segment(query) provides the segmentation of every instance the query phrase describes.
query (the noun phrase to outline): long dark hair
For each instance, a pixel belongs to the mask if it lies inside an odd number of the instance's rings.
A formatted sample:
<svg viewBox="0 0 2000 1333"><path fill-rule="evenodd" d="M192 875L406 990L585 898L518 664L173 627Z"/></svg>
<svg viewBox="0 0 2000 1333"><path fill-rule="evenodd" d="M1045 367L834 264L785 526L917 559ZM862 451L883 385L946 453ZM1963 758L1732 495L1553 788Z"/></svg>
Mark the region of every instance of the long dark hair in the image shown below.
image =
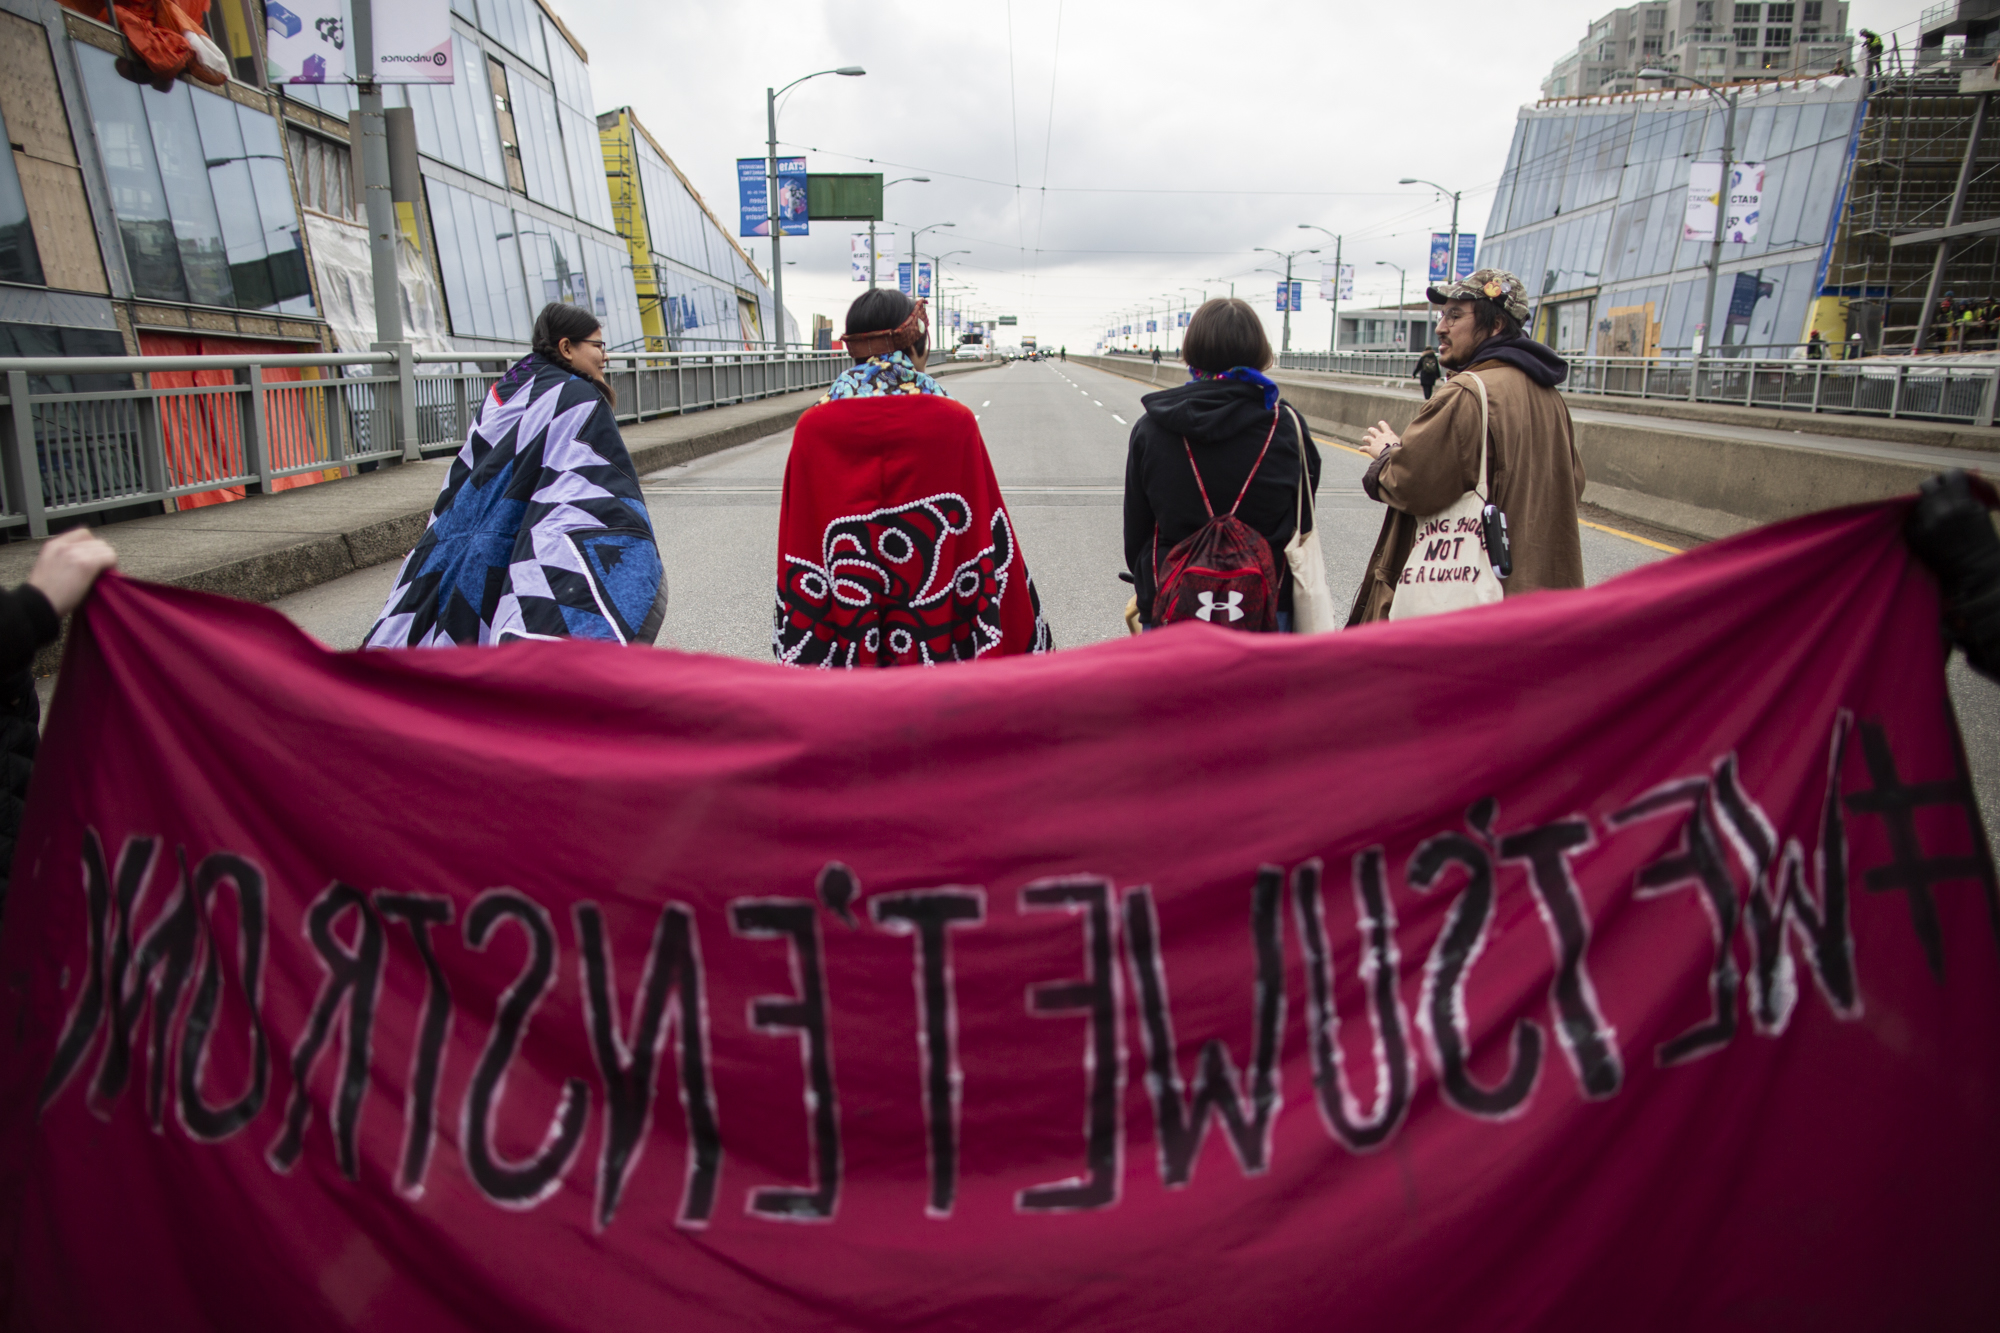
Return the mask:
<svg viewBox="0 0 2000 1333"><path fill-rule="evenodd" d="M542 309L535 322L532 338L533 351L548 360L590 380L611 405L616 406L615 390L604 378L584 374L559 352L560 344L565 338L573 344L589 339L601 329L601 322L588 310L573 304L551 302Z"/></svg>
<svg viewBox="0 0 2000 1333"><path fill-rule="evenodd" d="M852 302L846 315L843 342L860 334L881 333L896 329L908 320L915 307L915 302L899 290L892 288L875 288L864 293ZM923 356L928 350L928 332L902 348L914 359ZM890 350L893 344L878 351L857 352L850 346L850 351L857 363Z"/></svg>

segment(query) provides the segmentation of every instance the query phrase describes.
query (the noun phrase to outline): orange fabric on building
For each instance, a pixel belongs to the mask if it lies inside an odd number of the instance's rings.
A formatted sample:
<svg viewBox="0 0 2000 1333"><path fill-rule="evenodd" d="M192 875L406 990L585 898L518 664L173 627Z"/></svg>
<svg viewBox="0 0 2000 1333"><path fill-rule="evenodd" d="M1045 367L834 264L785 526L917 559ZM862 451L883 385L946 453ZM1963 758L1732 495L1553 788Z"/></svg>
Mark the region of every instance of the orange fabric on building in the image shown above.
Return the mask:
<svg viewBox="0 0 2000 1333"><path fill-rule="evenodd" d="M193 59L193 53L182 33L187 30L201 31L210 0L125 0L115 6L116 24L140 60L154 73L167 79L183 74L210 83L223 83ZM107 4L90 0L59 0L63 6L102 22L107 20Z"/></svg>
<svg viewBox="0 0 2000 1333"><path fill-rule="evenodd" d="M170 485L186 485L211 477L239 475L245 468L238 395L198 395L162 400L161 420ZM273 468L310 462L319 448L313 426L317 402L294 394L266 394L266 427ZM257 340L142 331L138 335L142 356L241 355L291 353L308 350L298 345ZM235 373L227 370L151 372L149 379L156 389L234 385ZM188 509L245 498L245 487L235 484L178 496L177 508ZM274 492L341 477L342 468L333 467L274 479ZM299 368L269 368L263 373L266 384L304 382Z"/></svg>

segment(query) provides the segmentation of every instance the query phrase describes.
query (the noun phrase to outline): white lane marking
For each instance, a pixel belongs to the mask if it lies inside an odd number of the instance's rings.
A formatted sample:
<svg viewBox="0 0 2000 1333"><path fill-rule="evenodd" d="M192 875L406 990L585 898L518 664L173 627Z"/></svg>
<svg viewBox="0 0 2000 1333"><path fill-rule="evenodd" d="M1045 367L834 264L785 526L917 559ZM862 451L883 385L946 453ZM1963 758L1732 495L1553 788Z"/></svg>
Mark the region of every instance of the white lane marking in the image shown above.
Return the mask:
<svg viewBox="0 0 2000 1333"><path fill-rule="evenodd" d="M1102 402L1097 400L1093 400L1094 405L1101 407L1103 406Z"/></svg>
<svg viewBox="0 0 2000 1333"><path fill-rule="evenodd" d="M1113 419L1119 424L1127 424L1123 418L1115 413L1113 413Z"/></svg>
<svg viewBox="0 0 2000 1333"><path fill-rule="evenodd" d="M982 409L990 406L990 399L981 403Z"/></svg>

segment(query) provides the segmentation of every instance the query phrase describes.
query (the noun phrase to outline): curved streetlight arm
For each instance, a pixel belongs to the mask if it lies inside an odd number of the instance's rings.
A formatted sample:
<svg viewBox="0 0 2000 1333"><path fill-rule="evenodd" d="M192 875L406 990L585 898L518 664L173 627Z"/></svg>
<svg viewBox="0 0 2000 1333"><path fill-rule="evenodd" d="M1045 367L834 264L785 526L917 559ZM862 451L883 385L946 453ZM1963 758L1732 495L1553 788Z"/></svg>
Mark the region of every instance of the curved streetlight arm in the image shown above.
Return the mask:
<svg viewBox="0 0 2000 1333"><path fill-rule="evenodd" d="M814 72L796 79L772 92L773 97L780 96L794 87L808 80L830 74L852 77L865 76L865 69L858 66L848 66Z"/></svg>
<svg viewBox="0 0 2000 1333"><path fill-rule="evenodd" d="M866 70L859 66L846 66L815 72L798 78L778 89L767 88L767 172L766 176L767 214L772 252L773 327L769 338L781 353L785 348L785 310L783 296L782 226L777 195L776 121L778 96L810 79L830 73L850 77L865 75Z"/></svg>

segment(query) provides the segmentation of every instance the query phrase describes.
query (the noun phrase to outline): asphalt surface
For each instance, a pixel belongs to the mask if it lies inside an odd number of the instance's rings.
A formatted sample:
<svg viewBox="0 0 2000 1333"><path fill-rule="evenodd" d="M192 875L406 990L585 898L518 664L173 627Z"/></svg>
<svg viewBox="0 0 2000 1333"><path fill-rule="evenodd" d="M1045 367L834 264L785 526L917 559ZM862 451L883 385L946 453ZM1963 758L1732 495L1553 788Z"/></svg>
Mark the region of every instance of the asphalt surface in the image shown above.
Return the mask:
<svg viewBox="0 0 2000 1333"><path fill-rule="evenodd" d="M1124 565L1121 543L1122 482L1127 439L1147 385L1070 363L1015 363L948 379L947 392L975 410L1059 649L1124 635L1122 612L1131 589L1117 577ZM671 590L660 645L769 661L780 484L791 437L789 431L643 478ZM1361 490L1364 457L1322 440L1325 465L1316 510L1332 590L1343 609L1361 579L1383 512ZM305 629L335 649L356 647L380 611L397 570L391 562L273 603ZM1955 656L1950 680L1988 829L2000 835L2000 687L1973 675ZM1586 579L1593 584L1665 556L1672 535L1624 528L1604 514L1581 530Z"/></svg>

